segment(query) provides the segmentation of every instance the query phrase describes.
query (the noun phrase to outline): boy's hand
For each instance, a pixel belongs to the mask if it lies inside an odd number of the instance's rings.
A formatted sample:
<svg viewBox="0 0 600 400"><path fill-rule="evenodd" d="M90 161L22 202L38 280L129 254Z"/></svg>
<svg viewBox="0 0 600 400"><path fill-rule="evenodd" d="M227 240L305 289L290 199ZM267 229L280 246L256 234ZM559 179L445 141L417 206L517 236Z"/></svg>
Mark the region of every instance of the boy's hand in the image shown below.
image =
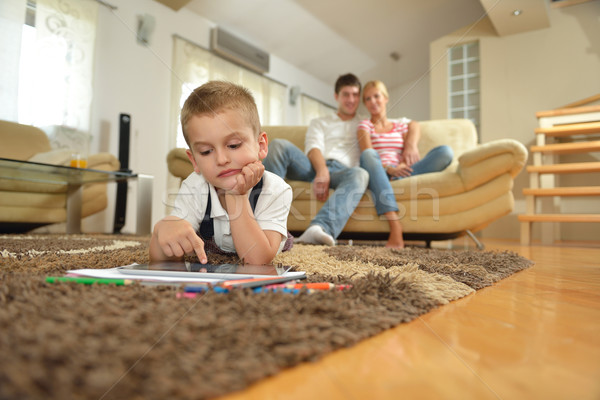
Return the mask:
<svg viewBox="0 0 600 400"><path fill-rule="evenodd" d="M248 164L243 167L240 174L236 175L236 183L230 190L226 191L226 194L239 195L246 195L260 180L264 174L265 168L260 160Z"/></svg>
<svg viewBox="0 0 600 400"><path fill-rule="evenodd" d="M152 261L159 261L165 259L180 259L187 254L196 254L202 264L207 263L207 258L204 249L204 243L194 230L188 221L178 218L169 216L158 222L155 227L151 242L150 255Z"/></svg>

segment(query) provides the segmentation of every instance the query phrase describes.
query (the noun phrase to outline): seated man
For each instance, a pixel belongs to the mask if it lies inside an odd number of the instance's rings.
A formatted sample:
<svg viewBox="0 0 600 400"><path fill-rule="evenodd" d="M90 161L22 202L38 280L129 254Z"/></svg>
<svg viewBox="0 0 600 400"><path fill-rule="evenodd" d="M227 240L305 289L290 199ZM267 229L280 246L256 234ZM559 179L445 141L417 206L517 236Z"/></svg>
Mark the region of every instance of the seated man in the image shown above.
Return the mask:
<svg viewBox="0 0 600 400"><path fill-rule="evenodd" d="M270 171L283 178L311 182L317 199L326 202L312 221L307 229L298 239L299 243L322 244L332 246L339 235L358 204L366 189L369 181L368 173L358 166L360 156L356 136L359 120L356 115L360 100L361 83L354 74L346 74L339 77L335 85L335 98L338 103L338 109L336 114L312 120L306 134L304 153L289 141L275 138L269 145L268 155L263 161L266 170ZM333 195L329 198L329 187L335 189Z"/></svg>

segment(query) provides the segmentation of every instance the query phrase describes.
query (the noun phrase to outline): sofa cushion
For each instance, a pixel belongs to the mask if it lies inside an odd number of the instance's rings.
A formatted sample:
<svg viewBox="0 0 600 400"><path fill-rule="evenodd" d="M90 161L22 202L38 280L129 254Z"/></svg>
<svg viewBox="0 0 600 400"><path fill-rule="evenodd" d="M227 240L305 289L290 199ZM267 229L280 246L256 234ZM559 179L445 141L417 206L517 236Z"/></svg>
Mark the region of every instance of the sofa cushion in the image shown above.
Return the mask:
<svg viewBox="0 0 600 400"><path fill-rule="evenodd" d="M42 163L57 165L69 165L72 154L76 151L69 149L56 149L47 152L37 153L27 161Z"/></svg>
<svg viewBox="0 0 600 400"><path fill-rule="evenodd" d="M263 129L267 134L268 140L271 141L276 138L286 139L293 143L302 150L304 150L305 144L305 136L308 126L264 126Z"/></svg>
<svg viewBox="0 0 600 400"><path fill-rule="evenodd" d="M66 197L64 194L44 193L34 193L2 192L0 198L0 221L11 223L51 223L64 222L66 219ZM84 186L84 190L82 196L82 217L86 217L101 211L107 207L108 201L106 183L93 183Z"/></svg>

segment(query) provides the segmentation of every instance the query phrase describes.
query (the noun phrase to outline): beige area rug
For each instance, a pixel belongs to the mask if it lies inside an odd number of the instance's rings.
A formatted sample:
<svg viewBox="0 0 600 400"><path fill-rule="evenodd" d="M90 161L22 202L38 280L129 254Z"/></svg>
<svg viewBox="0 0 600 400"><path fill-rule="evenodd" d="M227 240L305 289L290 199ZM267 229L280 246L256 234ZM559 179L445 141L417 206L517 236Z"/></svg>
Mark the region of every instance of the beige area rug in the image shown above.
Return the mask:
<svg viewBox="0 0 600 400"><path fill-rule="evenodd" d="M353 284L351 290L293 294L279 293L254 293L244 288L226 294L210 292L196 299L176 299L179 288L167 287L61 284L47 284L43 278L77 268L107 268L147 260L148 237L96 235L1 235L0 243L0 399L205 399L242 389L256 381L303 362L311 362L334 350L349 346L399 324L407 322L433 309L470 294L531 265L531 261L509 252L458 251L412 248L396 251L378 247L350 246L327 247L295 245L291 251L278 255L277 261L308 272L308 280ZM236 261L221 256L208 259L212 262Z"/></svg>

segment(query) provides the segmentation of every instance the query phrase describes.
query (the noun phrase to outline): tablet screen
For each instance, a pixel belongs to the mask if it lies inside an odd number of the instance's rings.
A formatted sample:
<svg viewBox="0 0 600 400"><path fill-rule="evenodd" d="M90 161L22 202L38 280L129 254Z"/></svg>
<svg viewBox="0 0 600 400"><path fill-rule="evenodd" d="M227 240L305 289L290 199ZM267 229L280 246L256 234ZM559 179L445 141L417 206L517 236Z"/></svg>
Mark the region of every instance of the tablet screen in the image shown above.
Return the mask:
<svg viewBox="0 0 600 400"><path fill-rule="evenodd" d="M131 265L117 268L120 272L125 274L148 275L198 277L208 277L215 278L222 277L226 278L233 275L241 278L243 276L251 277L258 276L278 276L287 272L291 266L273 265L231 264L207 264L180 262L160 262L162 263L142 264Z"/></svg>

